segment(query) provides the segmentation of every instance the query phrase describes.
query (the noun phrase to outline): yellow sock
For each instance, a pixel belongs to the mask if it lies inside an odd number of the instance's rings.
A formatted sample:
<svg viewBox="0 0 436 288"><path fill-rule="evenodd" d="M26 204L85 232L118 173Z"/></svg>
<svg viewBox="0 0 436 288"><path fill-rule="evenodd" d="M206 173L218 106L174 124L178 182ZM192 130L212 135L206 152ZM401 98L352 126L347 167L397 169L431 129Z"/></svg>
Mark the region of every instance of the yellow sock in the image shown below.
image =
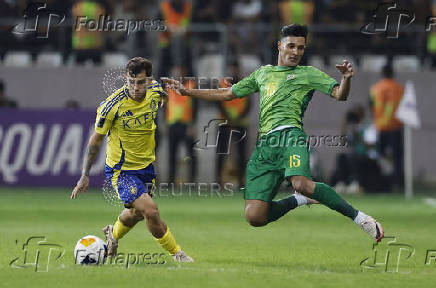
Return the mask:
<svg viewBox="0 0 436 288"><path fill-rule="evenodd" d="M122 238L123 236L129 232L132 227L125 226L120 220L119 217L113 227L113 232L114 238L118 240Z"/></svg>
<svg viewBox="0 0 436 288"><path fill-rule="evenodd" d="M167 230L165 233L162 238L158 239L159 238L155 238L158 243L162 246L162 248L169 252L170 255L173 255L180 251L180 246L176 244L176 242L173 236L168 227L167 226Z"/></svg>

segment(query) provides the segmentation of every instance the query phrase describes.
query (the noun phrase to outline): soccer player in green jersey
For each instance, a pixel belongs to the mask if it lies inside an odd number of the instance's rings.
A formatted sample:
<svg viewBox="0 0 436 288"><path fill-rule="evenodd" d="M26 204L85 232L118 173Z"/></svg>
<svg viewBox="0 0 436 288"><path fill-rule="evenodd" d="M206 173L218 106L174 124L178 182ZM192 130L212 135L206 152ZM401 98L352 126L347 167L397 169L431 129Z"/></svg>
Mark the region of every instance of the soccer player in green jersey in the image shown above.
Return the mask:
<svg viewBox="0 0 436 288"><path fill-rule="evenodd" d="M107 225L103 230L107 240L108 255L115 257L117 252L118 241L126 234L139 222L145 219L147 227L156 240L172 257L177 262L193 262L192 258L185 254L177 244L169 228L160 216L157 205L152 198L155 185L155 174L153 164L155 157L155 132L156 128L155 119L160 102L165 102L167 97L161 86L152 76L152 63L147 59L140 57L135 57L128 62L126 68L126 76L127 84L116 91L98 106L94 133L90 138L84 159L82 175L71 194L71 199L76 198L79 191L86 192L89 184L89 175L91 167L103 142L105 135L108 135L105 171L106 178L123 202L125 208L120 215L114 225Z"/></svg>
<svg viewBox="0 0 436 288"><path fill-rule="evenodd" d="M304 113L316 89L340 101L346 101L349 94L351 81L353 74L352 64L347 61L335 66L343 76L340 84L323 72L311 66L302 66L298 65L305 51L306 45L307 30L306 26L294 24L282 27L281 38L278 42L278 66L268 65L262 66L247 77L235 84L231 88L217 89L186 89L178 81L167 78L161 78L165 83L179 90L180 94L210 101L225 101L247 96L256 92L260 92L259 136L255 149L247 165L246 174L246 186L244 191L246 220L253 226L263 226L278 219L291 210L303 204L318 202L350 218L374 239L379 242L385 235L382 226L371 217L355 209L337 194L333 188L323 183L312 181L309 163L308 139L302 128L302 121ZM280 186L284 179L288 179L297 193L287 198L279 200L273 200Z"/></svg>

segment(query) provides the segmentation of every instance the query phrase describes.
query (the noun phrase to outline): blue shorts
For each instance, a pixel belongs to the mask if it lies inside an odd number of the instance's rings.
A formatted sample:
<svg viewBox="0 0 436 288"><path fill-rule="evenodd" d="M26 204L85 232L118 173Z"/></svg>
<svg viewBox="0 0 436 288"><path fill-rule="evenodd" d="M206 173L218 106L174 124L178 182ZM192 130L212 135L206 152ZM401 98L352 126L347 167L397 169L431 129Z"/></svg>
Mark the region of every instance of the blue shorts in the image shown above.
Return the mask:
<svg viewBox="0 0 436 288"><path fill-rule="evenodd" d="M118 194L119 198L123 201L125 208L131 208L133 202L143 194L146 193L152 197L155 186L155 177L156 177L153 165L149 164L146 168L139 170L117 170L106 165L105 166L105 171L106 179L110 182L112 186Z"/></svg>

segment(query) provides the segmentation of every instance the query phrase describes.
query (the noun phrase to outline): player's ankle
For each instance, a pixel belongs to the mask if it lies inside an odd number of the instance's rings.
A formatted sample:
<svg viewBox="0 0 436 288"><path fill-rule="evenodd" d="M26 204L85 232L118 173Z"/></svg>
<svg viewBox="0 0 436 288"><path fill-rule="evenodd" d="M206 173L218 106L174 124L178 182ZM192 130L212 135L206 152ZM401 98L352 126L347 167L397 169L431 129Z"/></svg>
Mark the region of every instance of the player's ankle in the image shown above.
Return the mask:
<svg viewBox="0 0 436 288"><path fill-rule="evenodd" d="M366 214L360 211L359 210L357 215L353 220L356 224L361 225L367 216Z"/></svg>
<svg viewBox="0 0 436 288"><path fill-rule="evenodd" d="M308 198L303 195L298 193L294 193L294 196L297 202L298 206L300 206L308 204L309 201Z"/></svg>

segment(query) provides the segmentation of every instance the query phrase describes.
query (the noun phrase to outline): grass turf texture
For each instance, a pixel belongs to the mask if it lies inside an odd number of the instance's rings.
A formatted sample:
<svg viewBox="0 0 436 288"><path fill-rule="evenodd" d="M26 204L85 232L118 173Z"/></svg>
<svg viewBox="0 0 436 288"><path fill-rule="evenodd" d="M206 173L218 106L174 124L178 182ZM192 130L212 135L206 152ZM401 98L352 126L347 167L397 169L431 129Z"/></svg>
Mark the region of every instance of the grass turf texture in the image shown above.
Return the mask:
<svg viewBox="0 0 436 288"><path fill-rule="evenodd" d="M166 264L154 265L141 263L125 268L125 264L94 267L75 265L73 251L76 241L89 233L104 238L100 228L115 221L120 209L106 204L100 192L93 190L73 201L69 200L70 189L11 189L1 188L0 193L0 287L119 287L123 285L143 287L338 287L432 287L436 280L436 263L424 265L427 249L436 250L435 229L436 208L426 205L421 197L408 202L399 196L368 196L347 198L353 205L374 216L384 224L386 236L397 236L397 242L414 246L415 254L408 260L400 259L399 273L386 273L379 270L362 271L361 260L373 256L371 239L348 219L320 205L309 208L301 207L268 226L261 228L250 227L243 218L243 201L241 195L230 197L164 197L156 198L162 217L170 227L177 241L188 254L195 258L196 262L191 264L177 264L165 255ZM35 272L33 267L22 269L12 268L8 265L14 258L23 257L22 245L30 236L45 236L48 242L63 245L66 254L60 259L50 264L48 272ZM159 253L163 252L146 229L144 222L140 222L120 243L119 252L128 253Z"/></svg>

